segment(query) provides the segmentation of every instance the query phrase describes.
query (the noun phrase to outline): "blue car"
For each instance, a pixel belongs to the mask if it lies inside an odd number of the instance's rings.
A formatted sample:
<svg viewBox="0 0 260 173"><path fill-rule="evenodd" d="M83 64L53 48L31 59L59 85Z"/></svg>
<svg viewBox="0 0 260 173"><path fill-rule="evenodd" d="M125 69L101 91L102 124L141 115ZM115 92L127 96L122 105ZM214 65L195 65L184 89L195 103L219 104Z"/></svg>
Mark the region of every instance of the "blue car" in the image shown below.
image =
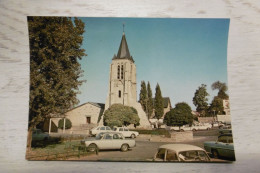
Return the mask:
<svg viewBox="0 0 260 173"><path fill-rule="evenodd" d="M234 150L233 139L232 134L224 134L219 136L217 141L210 141L204 142L204 147L207 152L212 154L211 155L215 158L219 158L222 157L227 158L233 160L235 160L235 155Z"/></svg>

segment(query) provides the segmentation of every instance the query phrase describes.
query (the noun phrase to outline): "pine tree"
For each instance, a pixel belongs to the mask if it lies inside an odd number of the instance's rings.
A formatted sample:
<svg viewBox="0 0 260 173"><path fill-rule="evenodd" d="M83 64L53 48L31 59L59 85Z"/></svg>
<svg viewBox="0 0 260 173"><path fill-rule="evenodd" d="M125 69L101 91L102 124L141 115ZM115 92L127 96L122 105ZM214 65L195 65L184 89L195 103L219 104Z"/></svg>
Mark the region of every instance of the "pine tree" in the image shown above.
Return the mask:
<svg viewBox="0 0 260 173"><path fill-rule="evenodd" d="M146 113L147 111L147 92L146 85L144 81L141 81L141 88L139 96L139 101L142 106L143 109Z"/></svg>
<svg viewBox="0 0 260 173"><path fill-rule="evenodd" d="M157 82L156 89L155 98L154 102L155 116L158 120L163 116L164 112L163 98L161 92L159 84Z"/></svg>
<svg viewBox="0 0 260 173"><path fill-rule="evenodd" d="M72 107L74 105L78 103L76 96L79 93L78 88L84 81L78 79L82 76L82 72L79 61L82 57L86 55L81 47L83 40L84 24L80 19L74 18L75 19L64 17L28 17L28 18L30 53L30 87L29 120L28 141L27 145L30 150L31 144L31 130L36 127L36 125L52 115L53 114L62 114Z"/></svg>
<svg viewBox="0 0 260 173"><path fill-rule="evenodd" d="M148 120L150 118L153 112L154 107L152 95L152 91L150 85L150 84L148 81L147 88L147 93L148 97L147 102L147 112Z"/></svg>

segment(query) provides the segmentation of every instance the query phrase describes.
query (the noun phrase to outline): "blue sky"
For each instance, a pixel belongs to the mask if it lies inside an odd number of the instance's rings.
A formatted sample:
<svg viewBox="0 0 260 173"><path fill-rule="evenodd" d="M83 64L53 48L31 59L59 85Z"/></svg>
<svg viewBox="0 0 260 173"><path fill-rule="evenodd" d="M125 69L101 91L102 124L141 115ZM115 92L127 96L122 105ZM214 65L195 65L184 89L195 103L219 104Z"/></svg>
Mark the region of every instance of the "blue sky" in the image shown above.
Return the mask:
<svg viewBox="0 0 260 173"><path fill-rule="evenodd" d="M122 24L125 23L125 33L130 53L135 61L137 72L137 94L139 100L140 85L141 81L150 82L153 93L155 95L155 87L158 82L160 85L163 97L170 97L172 106L179 102L186 102L195 110L192 99L197 88L202 84L206 84L210 102L217 92L211 90L211 84L217 80L227 83L227 48L229 25L229 19L203 19L159 18L80 18L85 24L84 42L82 46L88 55L80 61L84 73L82 79L87 80L80 88L81 94L77 95L81 105L87 101L105 103L108 91L109 69L113 55L117 53L121 39L123 30Z"/></svg>

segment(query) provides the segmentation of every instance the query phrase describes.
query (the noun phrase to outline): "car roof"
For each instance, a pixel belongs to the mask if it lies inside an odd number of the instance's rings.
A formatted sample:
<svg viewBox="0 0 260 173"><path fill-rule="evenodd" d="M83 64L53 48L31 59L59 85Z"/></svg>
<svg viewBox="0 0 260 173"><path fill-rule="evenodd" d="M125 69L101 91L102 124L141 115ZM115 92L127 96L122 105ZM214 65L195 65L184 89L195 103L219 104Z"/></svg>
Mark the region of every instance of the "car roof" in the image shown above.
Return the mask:
<svg viewBox="0 0 260 173"><path fill-rule="evenodd" d="M204 151L205 150L197 146L186 144L166 144L159 147L160 148L161 148L173 150L178 153L183 151L187 151L196 150Z"/></svg>

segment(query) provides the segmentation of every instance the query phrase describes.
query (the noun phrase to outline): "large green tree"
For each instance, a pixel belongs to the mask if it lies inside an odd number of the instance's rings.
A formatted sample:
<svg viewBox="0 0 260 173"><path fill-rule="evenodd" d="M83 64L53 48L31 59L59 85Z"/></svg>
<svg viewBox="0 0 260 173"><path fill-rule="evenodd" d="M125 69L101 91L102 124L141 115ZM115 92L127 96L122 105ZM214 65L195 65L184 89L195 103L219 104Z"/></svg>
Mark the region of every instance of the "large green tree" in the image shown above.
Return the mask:
<svg viewBox="0 0 260 173"><path fill-rule="evenodd" d="M158 120L163 116L164 112L164 104L162 95L160 87L158 83L157 82L156 89L156 90L154 102L155 116Z"/></svg>
<svg viewBox="0 0 260 173"><path fill-rule="evenodd" d="M206 89L206 85L205 84L201 84L201 86L199 86L199 87L195 92L193 99L193 103L196 107L196 111L198 111L199 112L201 116L205 116L206 113L208 108L208 102L207 104L208 98L207 98L209 95Z"/></svg>
<svg viewBox="0 0 260 173"><path fill-rule="evenodd" d="M111 127L116 126L126 126L131 124L138 125L139 125L140 117L139 119L137 111L133 107L125 106L121 104L114 104L104 112L104 124Z"/></svg>
<svg viewBox="0 0 260 173"><path fill-rule="evenodd" d="M214 99L213 98L211 105L210 103L209 112L214 116L223 114L224 110L223 104L223 100L217 96L215 96Z"/></svg>
<svg viewBox="0 0 260 173"><path fill-rule="evenodd" d="M154 107L152 95L152 91L150 85L150 84L148 81L147 88L147 96L148 94L147 103L147 117L150 118L153 112Z"/></svg>
<svg viewBox="0 0 260 173"><path fill-rule="evenodd" d="M216 90L216 89L218 90L218 94L217 96L222 99L229 99L229 97L227 93L226 93L228 89L227 85L225 84L227 83L223 83L219 81L214 82L211 86L212 90Z"/></svg>
<svg viewBox="0 0 260 173"><path fill-rule="evenodd" d="M141 88L139 96L139 101L144 111L147 112L147 100L148 102L147 98L148 99L147 95L147 91L145 81L141 81Z"/></svg>
<svg viewBox="0 0 260 173"><path fill-rule="evenodd" d="M28 17L29 36L30 54L30 90L29 117L28 140L27 146L30 150L31 144L31 137L32 129L36 127L37 124L54 114L61 114L65 112L78 102L76 96L79 92L78 90L83 81L78 79L83 75L79 61L85 55L85 50L81 48L83 40L84 24L79 18L57 17Z"/></svg>
<svg viewBox="0 0 260 173"><path fill-rule="evenodd" d="M168 112L166 114L164 118L164 123L168 126L180 126L188 124L191 125L193 121L193 116L191 112L192 111L190 106L186 103L182 102L183 103L178 103L176 104L174 109L172 109Z"/></svg>

